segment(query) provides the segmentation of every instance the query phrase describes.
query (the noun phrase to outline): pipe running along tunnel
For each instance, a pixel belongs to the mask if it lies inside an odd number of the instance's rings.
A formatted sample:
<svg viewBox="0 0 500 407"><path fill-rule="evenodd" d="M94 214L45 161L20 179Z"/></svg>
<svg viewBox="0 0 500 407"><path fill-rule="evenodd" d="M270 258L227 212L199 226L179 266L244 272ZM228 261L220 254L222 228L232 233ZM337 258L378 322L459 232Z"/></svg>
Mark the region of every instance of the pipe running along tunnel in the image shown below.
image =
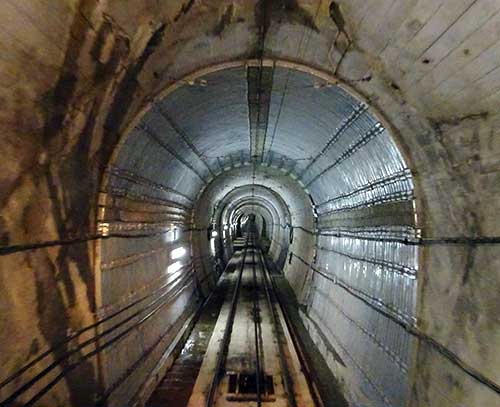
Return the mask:
<svg viewBox="0 0 500 407"><path fill-rule="evenodd" d="M225 57L168 81L168 85L147 97L115 139L102 138L105 147L88 162L74 160L84 151L93 151L95 139L57 150L70 161L57 176L46 155L39 156L39 184L46 184L50 202L61 202L59 224L51 218L37 220L36 239L24 241L6 240L1 253L7 268L26 267L34 271L34 284L25 289L19 275L7 280L2 310L19 309L2 324L16 334L2 338L5 368L0 385L1 406L161 406L163 392L169 405L261 405L372 406L377 407L494 405L500 391L495 381L495 356L473 328L479 327L492 335L495 279L488 289L478 279L479 253L493 257L498 238L468 233L473 227L455 225L463 206L472 212L466 183L445 203L448 185L433 189L432 167L438 160L427 142L401 132L417 113L409 106L405 124L385 118L391 107L358 91L371 77L349 82L311 62L293 62L272 52L254 58ZM121 99L105 121L97 114L98 102L91 106L90 116L111 133L113 121L123 119L120 104L140 90L116 89ZM162 39L164 27L150 38L134 68L128 67L125 74L138 74ZM339 28L335 42L347 35L332 5L329 14ZM108 31L114 35L110 47L119 47L122 40L109 19ZM476 271L476 275L457 278L453 272L462 266ZM89 121L79 122L81 112L75 109L72 120L84 133ZM309 25L304 15L280 24ZM27 225L40 207L22 216ZM431 127L442 138L445 127ZM54 229L56 238L39 238ZM441 226L449 214L451 226ZM95 210L84 205L94 199ZM491 362L478 363L481 354ZM83 166L88 174L77 179ZM461 315L475 315L464 323ZM487 290L483 300L476 293ZM459 182L456 173L448 178Z"/></svg>

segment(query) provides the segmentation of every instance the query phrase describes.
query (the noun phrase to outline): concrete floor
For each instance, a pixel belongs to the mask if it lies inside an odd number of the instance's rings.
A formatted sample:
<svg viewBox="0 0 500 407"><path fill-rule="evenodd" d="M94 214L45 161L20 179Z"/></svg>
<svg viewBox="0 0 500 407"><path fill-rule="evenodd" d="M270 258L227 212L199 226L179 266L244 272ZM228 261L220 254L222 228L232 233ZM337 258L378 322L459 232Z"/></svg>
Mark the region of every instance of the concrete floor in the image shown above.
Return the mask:
<svg viewBox="0 0 500 407"><path fill-rule="evenodd" d="M145 407L185 407L187 404L198 375L201 366L221 308L225 298L228 286L227 281L222 279L203 309L186 342L179 356L155 390L148 401Z"/></svg>

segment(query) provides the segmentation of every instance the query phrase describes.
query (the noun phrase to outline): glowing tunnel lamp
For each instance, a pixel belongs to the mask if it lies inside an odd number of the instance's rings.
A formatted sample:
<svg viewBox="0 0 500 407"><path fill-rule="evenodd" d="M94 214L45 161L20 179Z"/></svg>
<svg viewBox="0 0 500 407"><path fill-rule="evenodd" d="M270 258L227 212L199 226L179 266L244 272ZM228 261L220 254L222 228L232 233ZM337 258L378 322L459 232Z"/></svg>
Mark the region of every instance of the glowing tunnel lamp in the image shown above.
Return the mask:
<svg viewBox="0 0 500 407"><path fill-rule="evenodd" d="M172 251L170 257L171 255L171 259L178 259L184 256L186 253L187 252L185 248L184 247L180 247L173 250Z"/></svg>
<svg viewBox="0 0 500 407"><path fill-rule="evenodd" d="M218 235L217 231L212 231L211 233L211 237L217 237Z"/></svg>
<svg viewBox="0 0 500 407"><path fill-rule="evenodd" d="M167 272L170 273L174 273L181 269L182 267L182 263L183 262L177 261L176 262L172 264L167 267Z"/></svg>

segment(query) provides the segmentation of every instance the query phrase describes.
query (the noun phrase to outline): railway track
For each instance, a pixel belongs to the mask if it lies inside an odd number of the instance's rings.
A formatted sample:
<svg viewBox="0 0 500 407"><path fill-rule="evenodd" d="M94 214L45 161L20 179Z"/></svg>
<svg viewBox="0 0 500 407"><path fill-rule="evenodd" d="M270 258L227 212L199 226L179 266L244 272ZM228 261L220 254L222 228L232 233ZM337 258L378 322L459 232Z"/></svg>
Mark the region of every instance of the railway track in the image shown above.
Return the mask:
<svg viewBox="0 0 500 407"><path fill-rule="evenodd" d="M250 232L239 243L241 250L237 253L238 265L231 274L224 277L231 279L231 285L219 316L196 382L188 404L189 407L236 406L287 406L294 407L311 406L322 407L322 402L311 379L292 329L281 306L261 250L258 246L254 233Z"/></svg>

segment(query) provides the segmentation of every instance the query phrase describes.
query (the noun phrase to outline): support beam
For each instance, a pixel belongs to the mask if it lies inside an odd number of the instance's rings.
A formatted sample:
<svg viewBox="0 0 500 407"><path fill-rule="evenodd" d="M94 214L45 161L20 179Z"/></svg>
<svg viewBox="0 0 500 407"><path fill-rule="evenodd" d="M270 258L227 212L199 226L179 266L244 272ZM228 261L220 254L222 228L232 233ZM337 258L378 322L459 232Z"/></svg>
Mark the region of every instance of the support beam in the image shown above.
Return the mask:
<svg viewBox="0 0 500 407"><path fill-rule="evenodd" d="M262 66L262 64L258 66L247 66L248 99L250 148L250 155L253 162L260 163L263 161L267 132L270 105L273 82L274 66Z"/></svg>
<svg viewBox="0 0 500 407"><path fill-rule="evenodd" d="M197 156L207 169L211 175L211 176L215 176L215 174L201 152L200 152L192 142L190 137L184 132L170 115L158 104L155 108L156 112L161 115L161 116L180 137L193 153Z"/></svg>
<svg viewBox="0 0 500 407"><path fill-rule="evenodd" d="M321 157L336 143L349 127L351 127L356 121L369 107L364 103L362 103L357 106L347 118L343 121L339 127L337 127L332 136L326 144L322 149L312 160L305 168L301 173L297 179L302 180L304 176L307 172L318 160Z"/></svg>
<svg viewBox="0 0 500 407"><path fill-rule="evenodd" d="M378 121L369 131L364 134L361 138L350 145L334 162L323 170L308 182L304 187L307 188L316 181L327 172L344 161L350 157L362 147L370 141L385 131L385 128Z"/></svg>
<svg viewBox="0 0 500 407"><path fill-rule="evenodd" d="M187 161L178 153L173 149L166 143L159 138L151 128L144 124L140 125L137 128L154 141L161 147L198 177L206 186L207 180Z"/></svg>

